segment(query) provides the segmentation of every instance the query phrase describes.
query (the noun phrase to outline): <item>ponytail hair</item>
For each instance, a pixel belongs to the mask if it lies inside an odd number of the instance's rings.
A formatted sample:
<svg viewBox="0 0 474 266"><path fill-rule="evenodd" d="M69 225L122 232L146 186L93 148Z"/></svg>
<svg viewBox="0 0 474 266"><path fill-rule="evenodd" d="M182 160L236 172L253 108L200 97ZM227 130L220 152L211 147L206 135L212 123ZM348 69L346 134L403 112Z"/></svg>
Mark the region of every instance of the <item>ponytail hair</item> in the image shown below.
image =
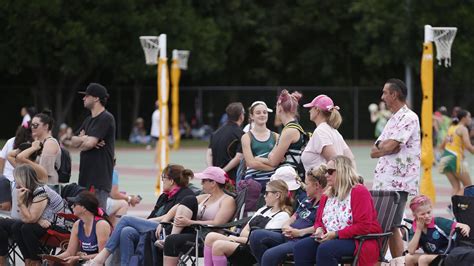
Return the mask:
<svg viewBox="0 0 474 266"><path fill-rule="evenodd" d="M193 171L189 169L185 169L182 165L174 164L170 164L163 169L163 174L165 174L166 178L173 180L179 187L187 187L191 178L195 177Z"/></svg>
<svg viewBox="0 0 474 266"><path fill-rule="evenodd" d="M462 109L458 111L456 117L455 116L452 120L452 124L454 125L458 125L462 119L468 115L470 113L467 110L463 109Z"/></svg>
<svg viewBox="0 0 474 266"><path fill-rule="evenodd" d="M216 182L221 189L233 193L236 191L235 183L236 182L232 180L226 172L225 174L225 182L226 183L222 184Z"/></svg>
<svg viewBox="0 0 474 266"><path fill-rule="evenodd" d="M285 88L284 90L282 90L279 96L277 101L277 105L281 105L280 106L285 113L289 113L298 116L298 103L302 97L303 96L300 92L296 91L290 94Z"/></svg>
<svg viewBox="0 0 474 266"><path fill-rule="evenodd" d="M342 122L342 117L338 109L334 108L333 108L330 112L329 116L327 120L328 125L335 129L338 129L340 126Z"/></svg>
<svg viewBox="0 0 474 266"><path fill-rule="evenodd" d="M48 109L44 109L43 111L35 115L34 117L38 117L43 124L47 124L48 125L48 129L51 130L53 129L54 125L55 122L53 117L52 116L52 111Z"/></svg>

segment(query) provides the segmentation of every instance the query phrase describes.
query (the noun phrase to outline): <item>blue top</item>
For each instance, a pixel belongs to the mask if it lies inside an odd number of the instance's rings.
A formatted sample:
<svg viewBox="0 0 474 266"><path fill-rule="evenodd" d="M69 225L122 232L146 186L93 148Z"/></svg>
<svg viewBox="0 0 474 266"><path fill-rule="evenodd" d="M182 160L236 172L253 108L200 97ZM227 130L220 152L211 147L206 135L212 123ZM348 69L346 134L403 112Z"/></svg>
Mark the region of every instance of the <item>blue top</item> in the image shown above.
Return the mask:
<svg viewBox="0 0 474 266"><path fill-rule="evenodd" d="M113 172L112 185L112 186L117 185L118 185L118 170L117 172L114 168Z"/></svg>
<svg viewBox="0 0 474 266"><path fill-rule="evenodd" d="M86 236L84 229L84 224L82 220L81 219L79 223L78 234L78 238L80 242L80 251L85 253L89 255L91 254L95 254L99 252L98 242L96 232L96 223L101 220L102 220L102 218L96 217L94 219L92 228L90 236Z"/></svg>
<svg viewBox="0 0 474 266"><path fill-rule="evenodd" d="M307 197L304 201L300 202L300 203L294 215L296 215L296 219L291 226L292 227L297 229L301 229L310 227L314 225L314 224L319 203L315 204L315 200Z"/></svg>

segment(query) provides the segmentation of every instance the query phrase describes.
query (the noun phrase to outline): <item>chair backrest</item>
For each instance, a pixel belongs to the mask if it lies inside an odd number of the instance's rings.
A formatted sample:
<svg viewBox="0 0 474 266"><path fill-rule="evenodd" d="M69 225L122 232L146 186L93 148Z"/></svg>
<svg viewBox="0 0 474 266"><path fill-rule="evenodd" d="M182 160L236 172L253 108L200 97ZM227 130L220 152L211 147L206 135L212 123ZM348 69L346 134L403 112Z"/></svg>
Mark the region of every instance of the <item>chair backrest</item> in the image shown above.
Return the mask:
<svg viewBox="0 0 474 266"><path fill-rule="evenodd" d="M373 198L374 206L377 211L378 215L377 219L382 228L382 232L390 232L394 225L394 220L398 206L400 202L400 194L395 191L388 191L372 190L370 192Z"/></svg>
<svg viewBox="0 0 474 266"><path fill-rule="evenodd" d="M468 225L472 228L474 228L474 197L470 196L462 196L456 195L452 197L452 205L453 213L455 217L457 222L463 223ZM464 242L470 243L471 245L474 244L474 234L471 232L468 237L464 237L461 233L457 235L457 243Z"/></svg>

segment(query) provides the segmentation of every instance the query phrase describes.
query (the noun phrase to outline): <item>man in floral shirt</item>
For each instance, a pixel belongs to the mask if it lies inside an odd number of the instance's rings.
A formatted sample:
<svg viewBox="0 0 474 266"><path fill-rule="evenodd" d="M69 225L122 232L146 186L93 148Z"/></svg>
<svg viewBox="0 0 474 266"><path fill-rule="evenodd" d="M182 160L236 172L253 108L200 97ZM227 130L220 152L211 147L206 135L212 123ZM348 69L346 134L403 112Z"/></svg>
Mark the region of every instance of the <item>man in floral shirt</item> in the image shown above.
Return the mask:
<svg viewBox="0 0 474 266"><path fill-rule="evenodd" d="M388 120L383 131L375 143L371 150L371 158L378 158L378 162L374 174L373 190L382 190L399 191L401 200L396 212L394 220L394 225L400 225L408 194L415 195L418 193L420 173L420 155L421 151L419 119L417 115L406 106L407 87L400 79L389 79L384 85L381 99L386 103L387 107L394 115ZM393 235L389 240L389 244L392 257L397 257L402 255L403 249L403 244L400 232L396 226L392 229Z"/></svg>

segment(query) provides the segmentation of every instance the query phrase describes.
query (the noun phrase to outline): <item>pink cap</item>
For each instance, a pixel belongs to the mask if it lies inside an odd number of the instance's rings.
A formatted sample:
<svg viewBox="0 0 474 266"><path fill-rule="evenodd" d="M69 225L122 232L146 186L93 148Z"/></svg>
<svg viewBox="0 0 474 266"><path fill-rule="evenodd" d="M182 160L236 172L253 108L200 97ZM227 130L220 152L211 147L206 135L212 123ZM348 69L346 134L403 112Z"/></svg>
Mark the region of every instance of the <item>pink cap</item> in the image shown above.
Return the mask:
<svg viewBox="0 0 474 266"><path fill-rule="evenodd" d="M329 97L326 95L322 95L319 95L312 100L312 102L302 105L306 108L309 108L316 107L324 111L328 111L329 112L333 110L334 109L339 110L339 108L338 106L334 106L333 100Z"/></svg>
<svg viewBox="0 0 474 266"><path fill-rule="evenodd" d="M224 170L218 167L210 166L212 167L207 167L203 172L194 174L194 178L201 179L209 179L221 184L225 184L227 174Z"/></svg>

